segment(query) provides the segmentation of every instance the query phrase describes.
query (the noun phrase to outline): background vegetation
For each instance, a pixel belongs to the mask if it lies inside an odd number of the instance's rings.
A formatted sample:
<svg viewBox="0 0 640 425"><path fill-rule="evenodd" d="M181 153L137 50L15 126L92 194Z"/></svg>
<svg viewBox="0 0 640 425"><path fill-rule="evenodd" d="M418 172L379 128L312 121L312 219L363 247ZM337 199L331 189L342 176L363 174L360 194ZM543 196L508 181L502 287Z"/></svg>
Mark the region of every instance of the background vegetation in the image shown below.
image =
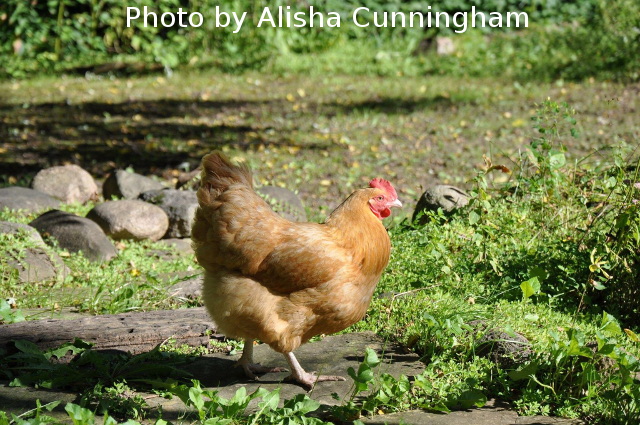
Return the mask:
<svg viewBox="0 0 640 425"><path fill-rule="evenodd" d="M490 76L499 73L521 79L549 80L558 78L579 79L593 76L626 80L640 80L640 6L635 0L485 0L388 1L364 0L299 1L199 0L167 0L160 2L149 0L7 0L0 5L0 59L4 65L0 70L0 77L21 77L38 72L81 72L101 70L98 66L110 63L137 63L124 70L128 72L161 69L169 72L176 68L220 69L229 72L241 72L249 69L285 73L331 72L389 75L400 73L411 75L448 74L467 76ZM453 29L427 29L359 28L351 24L349 13L357 6L366 6L375 11L428 11L470 11L472 5L487 12L527 11L531 28L527 30L506 29L494 30L472 29L463 34L454 34ZM264 6L292 5L292 10L307 10L313 4L316 10L340 12L343 17L341 28L258 28L247 24L235 35L232 27L214 28L213 10L218 4L226 11L247 11L250 19L256 23ZM126 27L126 6L149 7L158 12L199 11L205 18L205 24L198 28L180 28L177 23L171 28L143 28L141 19L131 28ZM435 54L435 38L439 35L452 36L456 48L452 54L444 56Z"/></svg>

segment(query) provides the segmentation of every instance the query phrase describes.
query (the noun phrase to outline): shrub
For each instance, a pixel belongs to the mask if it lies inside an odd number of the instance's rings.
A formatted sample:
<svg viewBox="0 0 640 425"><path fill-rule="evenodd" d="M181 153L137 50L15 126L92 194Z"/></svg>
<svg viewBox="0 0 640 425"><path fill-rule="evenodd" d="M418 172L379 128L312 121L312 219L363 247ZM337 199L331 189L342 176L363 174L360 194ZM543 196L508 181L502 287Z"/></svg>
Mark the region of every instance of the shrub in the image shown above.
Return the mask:
<svg viewBox="0 0 640 425"><path fill-rule="evenodd" d="M112 0L35 0L30 2L7 0L0 5L0 57L4 65L0 77L23 77L31 73L49 71L85 70L110 61L124 62L139 61L161 65L167 71L178 66L211 67L231 72L262 68L275 59L295 55L307 56L319 72L336 67L317 63L316 54L330 49L338 53L320 59L330 62L349 60L355 48L368 66L337 67L338 72L390 74L392 66L401 63L397 71L416 73L449 73L459 75L493 75L503 73L514 78L539 79L600 77L637 80L640 76L640 6L633 0L546 1L532 0L439 0L434 2L397 0L388 2L347 0L278 2L239 0L168 0L164 2ZM350 13L357 6L367 6L373 11L422 11L469 12L474 5L478 10L505 13L509 11L527 11L531 29L519 32L506 28L495 30L470 30L463 34L454 34L452 29L393 28L357 27L350 23ZM247 11L247 20L256 23L264 7L269 6L274 10L278 5L291 6L292 11L305 10L312 5L318 10L339 12L343 17L341 28L260 28L247 24L235 34L232 26L216 29L213 14L216 5L227 11ZM177 23L171 28L142 27L142 20L136 20L131 28L126 28L126 7L133 4L139 8L148 7L160 14L181 8L185 11L198 11L205 17L204 24L196 28L180 28ZM454 36L457 47L456 55L441 57L430 51L415 57L416 48L439 34ZM297 67L298 72L306 72L306 67Z"/></svg>

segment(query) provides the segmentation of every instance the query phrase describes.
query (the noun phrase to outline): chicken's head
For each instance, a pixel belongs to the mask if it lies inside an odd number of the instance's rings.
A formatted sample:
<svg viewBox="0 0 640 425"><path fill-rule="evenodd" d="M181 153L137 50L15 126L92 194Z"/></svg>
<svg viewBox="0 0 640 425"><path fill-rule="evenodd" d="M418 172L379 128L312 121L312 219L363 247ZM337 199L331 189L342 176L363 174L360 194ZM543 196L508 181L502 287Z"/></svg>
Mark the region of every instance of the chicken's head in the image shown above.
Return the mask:
<svg viewBox="0 0 640 425"><path fill-rule="evenodd" d="M369 201L369 206L374 215L380 219L388 217L391 213L390 208L395 207L402 207L402 203L398 199L396 191L389 181L380 178L376 178L370 181L369 186L372 188L380 189Z"/></svg>

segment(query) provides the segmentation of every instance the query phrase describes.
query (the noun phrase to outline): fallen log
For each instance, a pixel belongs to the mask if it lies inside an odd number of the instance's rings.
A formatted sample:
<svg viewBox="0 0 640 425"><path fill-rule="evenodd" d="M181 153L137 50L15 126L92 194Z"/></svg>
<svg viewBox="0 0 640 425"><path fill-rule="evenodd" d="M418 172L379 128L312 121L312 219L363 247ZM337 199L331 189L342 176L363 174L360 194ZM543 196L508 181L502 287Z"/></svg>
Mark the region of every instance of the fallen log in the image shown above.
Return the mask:
<svg viewBox="0 0 640 425"><path fill-rule="evenodd" d="M28 340L44 350L56 347L79 338L94 345L95 350L118 350L136 354L149 351L158 345L169 339L174 339L178 345L187 344L191 346L208 346L211 339L223 339L222 335L216 333L215 326L204 307L186 309L128 313L113 315L101 315L68 320L48 319L22 322L5 325L0 325L0 349L9 347L13 340Z"/></svg>

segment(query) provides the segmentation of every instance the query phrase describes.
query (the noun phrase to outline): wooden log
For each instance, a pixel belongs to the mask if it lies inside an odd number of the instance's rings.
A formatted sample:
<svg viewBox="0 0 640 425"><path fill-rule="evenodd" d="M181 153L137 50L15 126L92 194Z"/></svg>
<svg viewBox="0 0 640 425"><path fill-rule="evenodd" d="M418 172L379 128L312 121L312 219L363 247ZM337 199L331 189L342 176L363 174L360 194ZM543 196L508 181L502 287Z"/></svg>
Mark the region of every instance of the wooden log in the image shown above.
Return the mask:
<svg viewBox="0 0 640 425"><path fill-rule="evenodd" d="M0 348L8 348L13 340L26 340L34 343L42 349L54 348L78 338L93 344L95 350L119 350L137 354L148 351L170 338L175 339L177 344L187 344L191 346L207 346L212 338L223 339L222 335L216 333L216 327L204 307L185 309L141 312L85 317L70 320L50 319L22 322L0 326Z"/></svg>

